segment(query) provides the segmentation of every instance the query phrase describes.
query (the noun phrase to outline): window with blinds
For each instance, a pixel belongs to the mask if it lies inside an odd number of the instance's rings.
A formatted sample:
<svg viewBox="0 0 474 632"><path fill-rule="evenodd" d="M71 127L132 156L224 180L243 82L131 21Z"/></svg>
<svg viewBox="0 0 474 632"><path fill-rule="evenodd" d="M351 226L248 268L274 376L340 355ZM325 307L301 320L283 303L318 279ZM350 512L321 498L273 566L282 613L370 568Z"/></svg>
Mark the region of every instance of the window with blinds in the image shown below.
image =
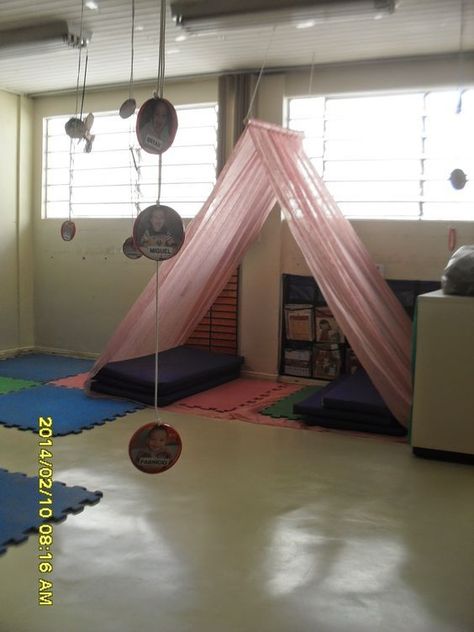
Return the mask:
<svg viewBox="0 0 474 632"><path fill-rule="evenodd" d="M448 178L455 168L461 168L468 176L474 172L474 89L462 92L461 113L457 113L460 95L459 91L440 91L354 97L340 97L292 98L287 101L287 127L305 132L304 148L344 214L351 218L449 220L474 220L474 183L472 177L463 190L454 190Z"/></svg>
<svg viewBox="0 0 474 632"><path fill-rule="evenodd" d="M158 156L147 153L140 148L135 134L136 116L124 120L116 112L96 113L92 133L96 135L91 153L83 153L83 142L71 141L63 129L70 116L52 117L43 120L43 218L67 218L70 210L73 218L109 218L130 217L137 214L137 206L141 210L156 202L158 191ZM162 184L160 201L178 211L183 218L190 218L195 216L213 188L216 178L217 104L176 107L179 125L174 144L162 156Z"/></svg>

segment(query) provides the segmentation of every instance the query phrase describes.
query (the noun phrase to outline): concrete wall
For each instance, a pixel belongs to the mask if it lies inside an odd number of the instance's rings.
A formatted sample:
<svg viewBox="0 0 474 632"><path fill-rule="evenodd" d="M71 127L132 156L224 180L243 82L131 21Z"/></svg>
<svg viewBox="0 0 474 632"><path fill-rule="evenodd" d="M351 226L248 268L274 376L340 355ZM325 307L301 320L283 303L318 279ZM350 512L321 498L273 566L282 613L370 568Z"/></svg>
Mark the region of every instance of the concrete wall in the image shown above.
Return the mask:
<svg viewBox="0 0 474 632"><path fill-rule="evenodd" d="M61 221L41 219L41 120L45 116L72 112L73 96L37 98L35 104L34 216L35 244L35 300L37 344L50 348L98 353L115 327L152 274L154 267L150 261L129 261L121 254L121 244L130 232L130 220L78 220L78 236L70 243L62 242L58 232ZM240 344L249 372L261 375L277 374L279 337L280 282L282 273L308 274L308 269L277 207L270 216L258 242L252 246L242 264L241 289ZM377 263L384 264L386 277L406 279L438 279L449 254L447 244L448 227L456 227L459 245L474 242L474 222L364 221L359 219L352 224ZM456 86L456 63L426 61L422 62L372 64L314 69L312 94L354 94L370 91L412 90ZM278 124L283 123L283 102L285 97L308 95L309 72L291 72L265 76L260 84L257 107L257 117ZM209 80L170 85L166 95L176 104L205 102L217 99L217 81ZM115 110L126 96L126 91L88 94L86 111ZM139 103L150 96L151 88L137 94ZM474 84L474 71L469 79Z"/></svg>
<svg viewBox="0 0 474 632"><path fill-rule="evenodd" d="M259 245L254 246L255 252L250 252L243 267L244 277L242 292L243 309L241 314L242 348L248 368L256 374L276 374L278 370L279 344L280 280L283 273L310 275L308 267L285 222L277 223L273 214ZM431 280L438 280L449 257L448 242L448 231L451 226L456 229L458 246L474 242L474 222L389 221L385 220L353 220L352 224L376 262L384 265L386 278ZM368 91L381 92L457 87L458 72L456 62L423 61L411 62L370 63L347 66L334 66L313 70L311 95L357 95ZM261 83L258 102L258 116L273 123L284 124L284 109L282 105L285 97L308 96L310 72L291 72L284 74L265 77ZM474 68L470 67L469 82L474 85ZM259 288L263 299L259 300ZM279 268L278 279L275 271Z"/></svg>
<svg viewBox="0 0 474 632"><path fill-rule="evenodd" d="M0 352L8 352L33 345L32 277L33 244L31 218L32 120L32 101L26 98L0 91L0 128L2 136L0 162Z"/></svg>
<svg viewBox="0 0 474 632"><path fill-rule="evenodd" d="M59 232L63 220L41 219L42 153L42 122L44 117L72 113L75 108L74 94L35 99L34 117L35 125L34 150L34 227L36 244L35 253L35 282L36 344L43 348L95 354L99 353L118 324L140 293L155 270L155 263L145 258L135 261L127 259L122 252L123 241L131 235L131 219L82 219L76 221L77 233L72 242L63 242ZM176 105L213 102L217 101L217 80L170 84L164 95ZM128 96L128 89L91 92L86 97L85 112L115 111ZM134 95L139 105L152 96L154 85L136 90Z"/></svg>

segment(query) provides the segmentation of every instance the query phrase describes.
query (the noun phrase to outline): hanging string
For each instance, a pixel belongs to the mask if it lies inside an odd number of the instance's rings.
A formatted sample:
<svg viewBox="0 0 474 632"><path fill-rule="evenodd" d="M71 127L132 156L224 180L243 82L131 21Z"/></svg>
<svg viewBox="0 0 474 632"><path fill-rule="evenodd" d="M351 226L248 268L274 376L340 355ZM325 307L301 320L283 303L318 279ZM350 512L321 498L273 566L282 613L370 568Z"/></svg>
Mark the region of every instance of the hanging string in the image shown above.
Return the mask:
<svg viewBox="0 0 474 632"><path fill-rule="evenodd" d="M312 89L313 79L315 60L315 52L313 52L310 73L308 91L308 95L312 95Z"/></svg>
<svg viewBox="0 0 474 632"><path fill-rule="evenodd" d="M84 0L82 0L81 3L80 28L79 43L79 51L77 75L76 80L75 102L75 106L74 110L76 119L78 117L79 89L81 71L82 49L83 24L84 4ZM74 166L73 149L73 139L70 137L69 160L69 197L68 220L71 221L72 217L72 199L73 177ZM81 121L82 119L82 104L81 106ZM83 100L84 98L84 89L83 91Z"/></svg>
<svg viewBox="0 0 474 632"><path fill-rule="evenodd" d="M135 221L135 212L139 213L139 185L138 181L139 175L139 170L135 156L133 144L129 144L129 149L129 172L130 194L131 220L132 224L132 235ZM132 122L130 122L129 137L131 140L133 127Z"/></svg>
<svg viewBox="0 0 474 632"><path fill-rule="evenodd" d="M76 85L76 92L75 113L77 119L78 112L79 91L80 73L81 69L82 49L83 27L84 0L82 0L81 7L80 27L79 44L79 52L78 67Z"/></svg>
<svg viewBox="0 0 474 632"><path fill-rule="evenodd" d="M139 165L135 156L135 147L130 143L129 150L131 159L130 162L130 180L131 204L132 234L135 218L135 212L138 216L140 212L140 207L141 189L140 185L141 175L141 170ZM131 140L133 135L132 132L134 127L131 121L130 122L129 135Z"/></svg>
<svg viewBox="0 0 474 632"><path fill-rule="evenodd" d="M163 92L165 72L165 46L166 24L166 0L161 0L160 17L159 49L158 62L156 96L163 98Z"/></svg>
<svg viewBox="0 0 474 632"><path fill-rule="evenodd" d="M459 98L456 109L456 113L459 114L462 112L463 82L464 50L463 48L464 30L464 20L465 0L460 0L460 19L459 42L459 47L458 70L458 80Z"/></svg>
<svg viewBox="0 0 474 632"><path fill-rule="evenodd" d="M266 65L268 55L272 44L275 31L275 26L273 26L272 32L267 46L262 64L252 96L250 102L246 117L244 119L244 125L248 121L253 108L254 103L257 93L262 76Z"/></svg>
<svg viewBox="0 0 474 632"><path fill-rule="evenodd" d="M74 166L73 153L73 140L74 139L70 138L69 159L69 189L68 220L71 221L72 217L72 199L73 177Z"/></svg>
<svg viewBox="0 0 474 632"><path fill-rule="evenodd" d="M163 98L165 71L165 43L166 21L166 0L161 0L160 13L159 53L158 59L157 82L157 87L155 97ZM154 398L155 418L157 425L161 424L158 412L158 375L159 331L159 280L158 276L159 270L159 261L156 262L155 283L155 326L156 336L155 359L155 381ZM160 206L162 175L162 155L159 153L158 164L158 188L156 205Z"/></svg>
<svg viewBox="0 0 474 632"><path fill-rule="evenodd" d="M133 148L131 144L129 144L129 174L130 196L130 204L132 227L132 233L133 235L134 219L135 195L135 189L134 182L136 177L135 160L133 152ZM131 134L132 126L129 120L129 142L131 142Z"/></svg>
<svg viewBox="0 0 474 632"><path fill-rule="evenodd" d="M130 71L129 94L129 100L132 95L132 90L134 75L134 43L135 21L135 0L132 0L132 18L131 41L131 64Z"/></svg>
<svg viewBox="0 0 474 632"><path fill-rule="evenodd" d="M140 210L139 206L139 202L141 194L140 187L140 169L135 156L135 150L132 141L135 125L132 117L129 120L129 141L130 163L130 184L131 206L132 234L135 220L135 214L139 214ZM131 33L130 53L131 51L130 64L129 95L129 99L131 99L134 79L134 51L135 17L135 0L132 0Z"/></svg>
<svg viewBox="0 0 474 632"><path fill-rule="evenodd" d="M159 280L158 276L159 268L159 263L157 260L156 264L155 283L155 317L156 337L155 360L155 374L154 397L155 420L158 425L162 424L159 418L158 407L158 381L159 377L158 373L159 367L159 362L158 358L159 350L159 342L158 338L159 330L159 319L158 315L159 307Z"/></svg>
<svg viewBox="0 0 474 632"><path fill-rule="evenodd" d="M82 91L81 102L80 115L79 117L82 121L85 93L86 87L86 83L88 64L88 55L89 57L88 50L87 50L85 63L84 74Z"/></svg>

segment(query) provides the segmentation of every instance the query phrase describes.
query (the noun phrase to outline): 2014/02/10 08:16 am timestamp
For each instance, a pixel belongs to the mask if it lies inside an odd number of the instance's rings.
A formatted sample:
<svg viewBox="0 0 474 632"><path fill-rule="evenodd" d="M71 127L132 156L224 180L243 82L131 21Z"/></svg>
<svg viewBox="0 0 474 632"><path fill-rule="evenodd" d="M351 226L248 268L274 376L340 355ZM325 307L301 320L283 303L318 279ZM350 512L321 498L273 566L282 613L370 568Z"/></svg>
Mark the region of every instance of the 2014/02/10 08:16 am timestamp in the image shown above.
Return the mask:
<svg viewBox="0 0 474 632"><path fill-rule="evenodd" d="M40 417L38 421L40 439L39 443L38 464L38 490L40 496L38 514L41 519L50 520L53 516L53 454L52 450L53 442L53 421L51 417ZM41 575L49 575L53 570L53 554L51 550L53 543L53 525L45 522L39 526L38 543L38 570ZM38 606L53 605L53 582L49 578L40 576L38 588Z"/></svg>

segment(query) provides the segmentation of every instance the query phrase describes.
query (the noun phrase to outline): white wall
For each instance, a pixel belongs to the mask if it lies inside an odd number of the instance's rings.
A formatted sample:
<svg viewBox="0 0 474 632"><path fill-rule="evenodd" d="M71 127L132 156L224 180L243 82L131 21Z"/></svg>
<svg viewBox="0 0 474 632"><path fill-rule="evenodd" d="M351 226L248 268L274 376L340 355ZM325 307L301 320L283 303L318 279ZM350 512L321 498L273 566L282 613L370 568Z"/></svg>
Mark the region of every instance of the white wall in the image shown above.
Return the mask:
<svg viewBox="0 0 474 632"><path fill-rule="evenodd" d="M23 347L30 347L33 343L32 278L32 234L31 225L32 105L30 99L0 91L0 128L2 137L0 159L0 352L14 351Z"/></svg>
<svg viewBox="0 0 474 632"><path fill-rule="evenodd" d="M72 242L65 242L60 238L59 230L63 220L41 219L42 145L42 119L47 116L69 114L75 110L75 95L35 98L34 108L35 143L34 188L35 282L36 344L44 348L96 354L100 352L117 325L138 296L155 270L155 263L145 258L135 261L126 258L122 252L123 241L131 235L131 219L102 219L76 220L77 234ZM201 81L171 84L163 95L177 105L217 101L217 80ZM118 110L120 105L128 96L128 89L90 92L86 97L85 112ZM139 105L152 96L154 85L134 90Z"/></svg>
<svg viewBox="0 0 474 632"><path fill-rule="evenodd" d="M455 227L459 245L474 242L474 222L450 222L366 220L353 220L352 224L376 262L384 264L387 278L438 280L449 255L448 246L448 228ZM456 61L417 61L410 60L405 62L363 63L350 67L344 66L327 67L319 71L315 70L312 81L312 95L357 94L369 91L378 92L425 90L435 88L458 87L459 68ZM289 273L307 269L287 229L283 234L282 271ZM284 97L308 95L309 72L295 72L285 76ZM474 84L474 70L472 64L465 79Z"/></svg>
<svg viewBox="0 0 474 632"><path fill-rule="evenodd" d="M36 98L34 110L35 130L34 192L35 244L35 300L37 344L51 348L90 352L99 352L117 324L152 274L154 267L150 261L130 261L121 254L121 243L130 233L130 220L81 220L77 221L79 232L72 243L63 242L59 236L60 221L41 219L41 121L44 116L69 113L73 110L73 96ZM282 273L308 274L307 266L276 208L272 213L258 242L253 245L242 264L240 334L241 353L246 356L246 368L255 374L272 375L277 374L279 335L280 282ZM447 232L451 225L458 231L458 244L474 243L474 222L359 221L352 223L376 261L384 264L387 278L437 280L448 257ZM447 87L457 84L457 64L437 61L410 63L361 64L351 67L333 67L314 71L313 94L333 94ZM308 94L309 72L291 72L265 76L261 83L258 96L258 117L277 124L283 123L283 97ZM176 105L217 100L217 80L170 84L166 94ZM116 109L128 94L123 91L89 93L86 105L86 111ZM150 97L151 89L141 89L137 97L140 102ZM470 82L474 83L474 72L471 68Z"/></svg>
<svg viewBox="0 0 474 632"><path fill-rule="evenodd" d="M279 344L278 321L280 306L280 280L283 273L310 275L308 267L285 222L278 230L274 215L269 220L273 228L265 227L266 232L257 252L250 252L243 270L248 281L242 285L242 299L245 303L241 315L241 343L247 366L255 374L276 374L278 370ZM356 220L351 223L376 262L384 265L386 278L401 279L439 280L444 266L449 258L448 231L451 226L456 229L458 246L474 242L474 222L452 222ZM410 61L404 62L376 63L363 63L351 66L345 65L313 69L311 95L360 94L368 91L383 92L458 87L458 62L448 61ZM310 72L295 72L265 77L261 83L258 102L258 117L279 124L284 124L282 103L285 97L305 96L309 94ZM474 85L474 69L471 64L465 80ZM263 292L263 300L258 300L258 288ZM272 263L263 258L270 255Z"/></svg>

